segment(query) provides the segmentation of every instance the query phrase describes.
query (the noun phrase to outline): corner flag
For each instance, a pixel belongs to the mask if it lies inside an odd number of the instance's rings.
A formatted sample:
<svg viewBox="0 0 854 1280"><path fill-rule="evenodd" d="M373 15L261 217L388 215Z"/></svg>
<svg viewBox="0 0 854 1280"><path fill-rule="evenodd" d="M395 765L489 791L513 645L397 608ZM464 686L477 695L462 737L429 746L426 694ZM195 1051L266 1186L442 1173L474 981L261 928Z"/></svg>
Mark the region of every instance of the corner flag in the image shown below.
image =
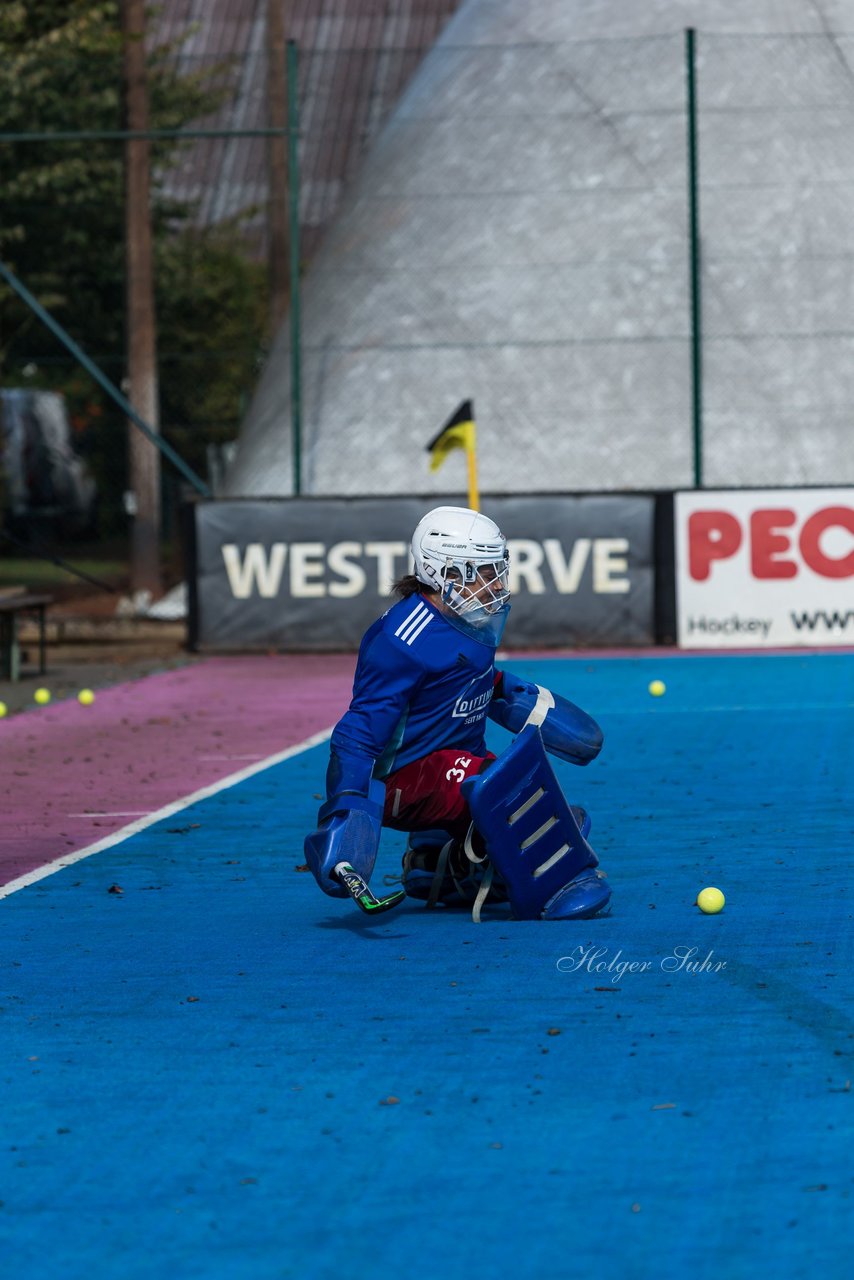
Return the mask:
<svg viewBox="0 0 854 1280"><path fill-rule="evenodd" d="M468 465L469 495L469 506L476 511L479 505L476 459L476 431L472 401L468 400L462 403L426 448L431 455L430 471L435 471L440 467L449 453L458 448L466 451Z"/></svg>

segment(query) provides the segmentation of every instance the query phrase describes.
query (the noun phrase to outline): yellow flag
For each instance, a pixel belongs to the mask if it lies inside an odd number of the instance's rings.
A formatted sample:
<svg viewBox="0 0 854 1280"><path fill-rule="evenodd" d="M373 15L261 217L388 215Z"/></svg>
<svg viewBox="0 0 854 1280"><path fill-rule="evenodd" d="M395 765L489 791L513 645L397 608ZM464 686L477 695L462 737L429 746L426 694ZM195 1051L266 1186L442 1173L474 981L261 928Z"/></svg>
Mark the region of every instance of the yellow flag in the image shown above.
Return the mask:
<svg viewBox="0 0 854 1280"><path fill-rule="evenodd" d="M466 452L468 464L469 490L469 502L472 509L477 509L479 501L478 497L476 473L476 431L472 401L468 400L462 403L426 448L431 455L430 470L435 471L440 467L450 452L459 448Z"/></svg>

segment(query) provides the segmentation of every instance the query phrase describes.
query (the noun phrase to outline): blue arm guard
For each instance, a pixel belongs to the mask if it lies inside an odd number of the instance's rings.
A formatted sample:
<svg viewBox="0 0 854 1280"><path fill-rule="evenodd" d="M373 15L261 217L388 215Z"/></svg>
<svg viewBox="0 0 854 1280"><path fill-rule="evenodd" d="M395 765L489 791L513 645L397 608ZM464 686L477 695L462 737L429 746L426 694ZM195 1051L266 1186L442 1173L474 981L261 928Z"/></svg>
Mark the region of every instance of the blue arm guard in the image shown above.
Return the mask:
<svg viewBox="0 0 854 1280"><path fill-rule="evenodd" d="M334 868L341 861L349 862L366 881L370 878L379 845L385 796L385 784L371 777L373 762L365 758L340 755L333 750L327 774L327 799L318 812L318 829L305 838L304 848L306 860L321 889L330 896L346 897L347 893L334 874Z"/></svg>
<svg viewBox="0 0 854 1280"><path fill-rule="evenodd" d="M603 735L599 726L588 714L566 699L536 684L523 680L504 670L488 709L488 716L514 735L530 724L540 728L544 745L550 753L578 765L586 765L598 755L603 743Z"/></svg>

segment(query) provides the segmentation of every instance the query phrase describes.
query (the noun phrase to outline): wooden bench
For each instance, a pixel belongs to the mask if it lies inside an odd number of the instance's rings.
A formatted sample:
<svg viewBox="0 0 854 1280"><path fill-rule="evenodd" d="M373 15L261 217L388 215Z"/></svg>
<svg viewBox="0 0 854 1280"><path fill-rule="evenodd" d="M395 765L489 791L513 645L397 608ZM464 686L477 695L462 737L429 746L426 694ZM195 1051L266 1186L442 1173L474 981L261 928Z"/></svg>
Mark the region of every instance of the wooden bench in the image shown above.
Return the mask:
<svg viewBox="0 0 854 1280"><path fill-rule="evenodd" d="M37 616L39 632L39 675L46 673L45 610L54 601L50 595L31 594L24 591L14 591L7 594L0 594L0 679L16 681L20 678L20 648L18 638L18 621L21 614L33 614Z"/></svg>

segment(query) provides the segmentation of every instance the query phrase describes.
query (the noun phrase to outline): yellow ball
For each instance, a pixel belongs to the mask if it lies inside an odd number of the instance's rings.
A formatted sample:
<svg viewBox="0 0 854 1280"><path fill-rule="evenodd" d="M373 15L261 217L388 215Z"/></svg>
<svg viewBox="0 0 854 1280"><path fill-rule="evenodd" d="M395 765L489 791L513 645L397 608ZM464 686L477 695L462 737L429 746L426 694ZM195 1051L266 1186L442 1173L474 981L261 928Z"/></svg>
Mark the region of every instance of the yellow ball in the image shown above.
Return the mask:
<svg viewBox="0 0 854 1280"><path fill-rule="evenodd" d="M35 690L34 695L34 699L37 704L42 705L49 703L51 696L50 691L46 688L42 687Z"/></svg>
<svg viewBox="0 0 854 1280"><path fill-rule="evenodd" d="M650 694L655 697L660 697L665 693L666 689L665 683L659 679L657 679L650 682L648 689Z"/></svg>
<svg viewBox="0 0 854 1280"><path fill-rule="evenodd" d="M94 692L90 689L87 688L82 690L78 694L78 700L81 705L88 706L94 702L95 698Z"/></svg>
<svg viewBox="0 0 854 1280"><path fill-rule="evenodd" d="M0 702L0 719L6 716L8 708L4 702Z"/></svg>
<svg viewBox="0 0 854 1280"><path fill-rule="evenodd" d="M722 910L725 904L725 896L717 887L706 887L699 893L696 904L704 914L717 914Z"/></svg>

